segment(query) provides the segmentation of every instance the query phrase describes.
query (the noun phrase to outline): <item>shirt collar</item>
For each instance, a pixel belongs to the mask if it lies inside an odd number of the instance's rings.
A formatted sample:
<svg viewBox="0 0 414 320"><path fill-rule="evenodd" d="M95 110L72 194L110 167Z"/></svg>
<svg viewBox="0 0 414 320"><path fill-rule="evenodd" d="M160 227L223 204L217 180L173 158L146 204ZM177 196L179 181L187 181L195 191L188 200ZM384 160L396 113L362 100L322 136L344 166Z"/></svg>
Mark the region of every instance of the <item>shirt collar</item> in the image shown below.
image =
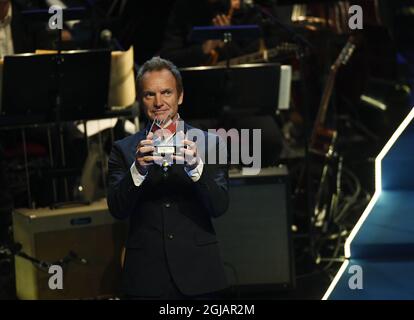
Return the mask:
<svg viewBox="0 0 414 320"><path fill-rule="evenodd" d="M146 135L148 134L150 130L153 132L155 132L159 130L162 131L162 129L167 129L167 128L175 134L176 129L184 129L185 131L185 123L183 128L182 125L184 123L182 118L180 116L178 112L176 115L176 119L173 121L170 119L167 123L163 125L163 128L162 128L154 123L153 127L152 125L152 121L148 121L147 125L144 131Z"/></svg>

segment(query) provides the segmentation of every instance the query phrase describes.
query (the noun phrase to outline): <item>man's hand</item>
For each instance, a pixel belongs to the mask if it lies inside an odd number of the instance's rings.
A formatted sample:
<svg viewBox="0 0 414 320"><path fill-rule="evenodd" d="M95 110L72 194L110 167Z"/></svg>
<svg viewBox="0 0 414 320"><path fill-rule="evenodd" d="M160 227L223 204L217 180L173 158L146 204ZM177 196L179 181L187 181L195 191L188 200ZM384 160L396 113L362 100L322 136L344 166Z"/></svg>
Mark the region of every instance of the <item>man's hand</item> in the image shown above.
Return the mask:
<svg viewBox="0 0 414 320"><path fill-rule="evenodd" d="M206 64L212 65L216 64L216 63L218 59L218 54L216 50L216 49L225 47L224 46L224 42L220 40L208 40L203 43L202 47L203 53L207 55L207 54L211 56L210 61ZM222 14L217 14L212 20L212 24L215 26L229 26L231 23L231 16L229 16ZM237 1L239 2L240 0L236 0L237 3ZM231 0L234 2L235 0Z"/></svg>
<svg viewBox="0 0 414 320"><path fill-rule="evenodd" d="M216 26L229 26L231 23L231 19L229 16L222 14L217 14L212 20L213 25Z"/></svg>
<svg viewBox="0 0 414 320"><path fill-rule="evenodd" d="M151 131L147 136L145 140L141 140L137 147L135 158L135 165L139 173L143 176L147 174L150 166L154 164L155 161L159 161L163 158L151 155L155 149L153 143L153 134Z"/></svg>
<svg viewBox="0 0 414 320"><path fill-rule="evenodd" d="M212 51L218 48L222 48L224 46L224 42L220 40L208 40L204 42L202 46L203 52L205 54L211 54Z"/></svg>
<svg viewBox="0 0 414 320"><path fill-rule="evenodd" d="M219 14L215 16L212 20L213 25L216 26L227 26L231 25L231 22L234 12L240 10L241 6L241 1L239 0L231 0L230 3L230 7L229 11L227 15L223 14Z"/></svg>
<svg viewBox="0 0 414 320"><path fill-rule="evenodd" d="M218 48L222 48L224 46L224 42L220 40L208 40L203 43L203 50L204 54L209 54L214 50ZM231 21L230 21L229 17L223 14L220 14L215 16L212 20L212 24L215 26L226 26L230 25Z"/></svg>
<svg viewBox="0 0 414 320"><path fill-rule="evenodd" d="M182 142L184 146L183 148L180 148L181 155L175 155L174 154L173 159L177 161L177 163L183 163L187 170L192 170L196 168L200 162L200 158L198 154L197 147L196 143L190 140L184 139L183 138Z"/></svg>

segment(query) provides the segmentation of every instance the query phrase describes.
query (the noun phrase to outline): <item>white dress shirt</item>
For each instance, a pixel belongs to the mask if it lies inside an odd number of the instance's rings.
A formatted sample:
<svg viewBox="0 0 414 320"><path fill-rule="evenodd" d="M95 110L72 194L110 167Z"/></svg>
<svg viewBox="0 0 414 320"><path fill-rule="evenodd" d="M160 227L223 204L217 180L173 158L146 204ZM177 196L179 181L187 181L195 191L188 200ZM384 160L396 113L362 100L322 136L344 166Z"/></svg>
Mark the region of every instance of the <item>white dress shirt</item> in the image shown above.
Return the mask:
<svg viewBox="0 0 414 320"><path fill-rule="evenodd" d="M187 174L192 180L193 182L197 182L201 177L203 170L204 163L203 163L201 159L200 160L198 166L192 170L188 170L188 169L184 167L184 169ZM139 187L143 182L145 179L147 175L141 175L135 165L135 161L131 164L130 172L135 186Z"/></svg>

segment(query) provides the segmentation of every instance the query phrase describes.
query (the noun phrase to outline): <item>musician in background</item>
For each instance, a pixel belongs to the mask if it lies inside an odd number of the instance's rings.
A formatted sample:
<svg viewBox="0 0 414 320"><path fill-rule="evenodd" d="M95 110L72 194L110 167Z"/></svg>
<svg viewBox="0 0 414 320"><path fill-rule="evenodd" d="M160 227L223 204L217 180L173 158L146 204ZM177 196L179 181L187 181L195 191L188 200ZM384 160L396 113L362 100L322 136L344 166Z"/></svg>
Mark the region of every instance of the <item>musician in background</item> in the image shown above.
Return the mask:
<svg viewBox="0 0 414 320"><path fill-rule="evenodd" d="M265 46L275 46L278 40L271 23L264 18L260 9L252 1L244 0L200 0L196 1L188 0L177 0L170 15L165 34L161 50L160 55L172 61L179 67L186 67L204 65L214 65L215 63L227 59L223 41L219 40L208 40L202 43L198 43L194 42L189 39L190 33L194 26L219 26L256 24L261 27L264 35L264 40L255 40L249 39L241 41L233 41L228 48L228 53L230 57L235 57L265 49Z"/></svg>

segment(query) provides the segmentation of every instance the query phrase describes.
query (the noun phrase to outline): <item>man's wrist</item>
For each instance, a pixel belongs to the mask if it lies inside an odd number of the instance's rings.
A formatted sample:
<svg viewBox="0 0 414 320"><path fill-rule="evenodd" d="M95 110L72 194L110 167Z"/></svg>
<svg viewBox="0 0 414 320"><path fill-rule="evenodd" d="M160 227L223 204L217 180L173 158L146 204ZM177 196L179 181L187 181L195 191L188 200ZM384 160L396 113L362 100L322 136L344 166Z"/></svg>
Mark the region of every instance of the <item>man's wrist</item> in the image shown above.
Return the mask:
<svg viewBox="0 0 414 320"><path fill-rule="evenodd" d="M148 170L139 165L135 162L135 168L136 168L138 173L143 176L147 176L146 175L148 172Z"/></svg>
<svg viewBox="0 0 414 320"><path fill-rule="evenodd" d="M139 172L135 162L133 162L132 166L131 164L130 173L131 175L135 186L139 187L143 182L145 180L147 173L143 174Z"/></svg>
<svg viewBox="0 0 414 320"><path fill-rule="evenodd" d="M148 170L142 169L142 166L141 168L137 168L138 173L143 176L146 176L148 172Z"/></svg>
<svg viewBox="0 0 414 320"><path fill-rule="evenodd" d="M200 158L197 162L197 165L191 169L188 167L184 167L187 174L193 181L193 182L197 182L201 177L203 170L204 163L203 162Z"/></svg>
<svg viewBox="0 0 414 320"><path fill-rule="evenodd" d="M188 172L192 171L197 168L200 164L200 160L201 159L197 158L194 164L190 165L186 165L186 168Z"/></svg>

